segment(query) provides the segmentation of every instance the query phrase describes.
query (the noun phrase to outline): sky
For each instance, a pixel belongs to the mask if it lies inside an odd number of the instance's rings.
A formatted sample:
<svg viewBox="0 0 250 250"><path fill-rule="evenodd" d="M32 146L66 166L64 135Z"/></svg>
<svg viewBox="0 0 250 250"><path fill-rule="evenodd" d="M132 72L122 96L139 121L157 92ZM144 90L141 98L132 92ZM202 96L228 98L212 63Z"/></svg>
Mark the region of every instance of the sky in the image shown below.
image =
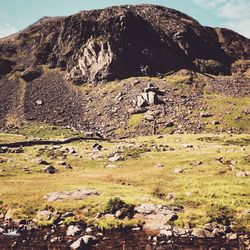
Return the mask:
<svg viewBox="0 0 250 250"><path fill-rule="evenodd" d="M20 30L35 22L40 18L46 16L63 16L77 13L82 10L98 9L110 6L125 4L141 4L145 3L161 5L179 10L191 16L197 20L203 25L214 27L222 27L229 28L249 38L250 38L250 0L0 0L0 37L4 37Z"/></svg>

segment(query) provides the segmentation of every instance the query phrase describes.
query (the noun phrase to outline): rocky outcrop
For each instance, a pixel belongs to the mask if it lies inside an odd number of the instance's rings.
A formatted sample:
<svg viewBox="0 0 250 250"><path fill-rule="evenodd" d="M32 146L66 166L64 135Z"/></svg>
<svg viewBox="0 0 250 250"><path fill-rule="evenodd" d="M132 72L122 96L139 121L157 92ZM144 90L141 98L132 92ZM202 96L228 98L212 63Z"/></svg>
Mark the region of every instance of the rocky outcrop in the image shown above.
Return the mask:
<svg viewBox="0 0 250 250"><path fill-rule="evenodd" d="M15 63L17 68L21 65L25 68L35 65L47 65L51 68L59 68L66 73L69 79L78 84L86 82L95 82L111 80L133 76L151 76L165 73L183 68L194 69L204 73L221 74L229 74L231 64L238 59L249 59L250 43L248 39L232 31L225 29L204 27L195 20L188 16L175 10L153 5L140 5L134 6L127 5L100 10L84 11L68 17L50 18L45 18L32 25L23 31L18 33L10 38L0 40L0 54L10 59L4 68L0 65L0 73L10 72ZM17 54L17 50L23 52Z"/></svg>
<svg viewBox="0 0 250 250"><path fill-rule="evenodd" d="M207 106L201 101L203 93L210 91L227 95L240 96L249 95L249 81L246 75L219 76L236 72L248 72L248 62L250 53L250 43L248 39L230 30L205 27L189 16L172 9L150 5L126 5L101 10L85 11L68 17L44 18L20 32L9 37L0 40L0 128L8 128L19 127L33 121L68 127L78 130L100 133L107 137L116 134L120 136L142 133L147 135L153 131L164 131L167 126L169 132L201 132L205 126L206 120L195 118L190 114L198 108L206 110ZM144 120L139 116L134 119L132 115L147 112ZM207 73L218 76L203 75ZM102 82L108 82L106 87ZM166 77L173 76L172 80Z"/></svg>

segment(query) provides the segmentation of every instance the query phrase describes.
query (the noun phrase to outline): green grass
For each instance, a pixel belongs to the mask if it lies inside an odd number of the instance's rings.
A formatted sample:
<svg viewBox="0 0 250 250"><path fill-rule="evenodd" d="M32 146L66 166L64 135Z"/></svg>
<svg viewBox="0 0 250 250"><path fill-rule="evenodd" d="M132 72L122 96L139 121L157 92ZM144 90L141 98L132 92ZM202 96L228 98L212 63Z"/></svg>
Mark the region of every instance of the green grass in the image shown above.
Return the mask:
<svg viewBox="0 0 250 250"><path fill-rule="evenodd" d="M0 207L3 212L11 208L18 209L18 218L33 218L38 210L49 208L64 212L69 211L76 211L77 219L81 218L87 221L91 221L101 228L119 227L125 222L117 221L93 221L97 213L103 211L111 197L118 197L128 204L154 203L185 207L175 224L183 226L198 226L210 221L214 221L219 216L232 216L234 221L238 223L238 227L250 230L250 222L247 213L250 204L249 199L250 182L249 177L236 177L237 171L243 170L250 171L249 157L250 153L249 135L234 135L230 136L206 134L196 135L188 134L184 135L166 135L162 138L157 138L157 136L141 137L114 142L99 142L105 147L96 160L91 159L92 152L91 147L93 143L88 141L72 143L63 147L74 147L79 156L67 155L65 161L71 164L73 170L66 170L58 165L59 159L51 159L43 154L42 159L47 160L60 171L53 176L41 172L42 166L34 162L39 146L25 148L25 154L0 154L0 158L10 160L0 165ZM167 145L175 149L174 151L158 152L153 150L149 152L139 150L139 155L136 150L121 149L121 154L131 154L118 164L122 168L114 169L104 168L107 163L107 156L118 145L133 145L138 148L153 144ZM44 194L58 191L71 190L84 187L96 189L101 194L97 196L91 196L83 200L58 202L49 202L43 199ZM236 162L233 171L229 169L227 164L223 164L217 161L218 157ZM184 168L184 173L180 174L173 173L176 167ZM175 193L175 198L170 200L166 198L168 193ZM22 168L26 166L30 168L30 174L26 174ZM183 144L192 144L194 148L184 148ZM159 163L165 167L161 168L154 167ZM202 161L202 165L194 166L198 161ZM5 135L1 133L1 140L5 140Z"/></svg>
<svg viewBox="0 0 250 250"><path fill-rule="evenodd" d="M250 133L250 116L243 112L244 108L250 107L250 100L248 97L244 97L236 98L223 95L215 94L210 94L205 96L205 101L211 109L212 117L206 119L207 124L206 129L211 132L221 129L227 130L233 128L238 132ZM220 122L220 124L216 126L212 125L212 120L216 120Z"/></svg>
<svg viewBox="0 0 250 250"><path fill-rule="evenodd" d="M144 119L144 115L142 114L133 114L129 119L127 125L128 123L128 127L135 127L141 124L141 123Z"/></svg>
<svg viewBox="0 0 250 250"><path fill-rule="evenodd" d="M27 137L33 137L43 139L60 139L78 135L80 135L80 134L69 129L63 128L45 123L29 123L29 124L20 128L10 130L9 133L26 136Z"/></svg>

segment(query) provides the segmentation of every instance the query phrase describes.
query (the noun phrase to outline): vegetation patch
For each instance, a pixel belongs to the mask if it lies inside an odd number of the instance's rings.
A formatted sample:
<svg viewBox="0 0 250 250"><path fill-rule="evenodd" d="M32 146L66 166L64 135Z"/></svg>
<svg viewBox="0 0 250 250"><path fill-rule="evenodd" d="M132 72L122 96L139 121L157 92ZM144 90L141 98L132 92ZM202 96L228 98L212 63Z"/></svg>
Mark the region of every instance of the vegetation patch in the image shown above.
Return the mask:
<svg viewBox="0 0 250 250"><path fill-rule="evenodd" d="M142 114L133 114L129 119L127 124L129 128L130 127L135 127L140 125L144 119L144 115Z"/></svg>

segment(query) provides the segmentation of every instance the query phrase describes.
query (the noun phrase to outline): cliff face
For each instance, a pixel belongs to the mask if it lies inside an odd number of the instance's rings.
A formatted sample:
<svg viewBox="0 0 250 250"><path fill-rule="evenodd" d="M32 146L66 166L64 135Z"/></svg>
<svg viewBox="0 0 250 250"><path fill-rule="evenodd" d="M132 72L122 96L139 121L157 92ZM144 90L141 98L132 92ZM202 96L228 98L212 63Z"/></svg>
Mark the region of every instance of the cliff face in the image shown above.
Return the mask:
<svg viewBox="0 0 250 250"><path fill-rule="evenodd" d="M130 117L133 112L146 112L149 107L141 107L136 111L138 104L137 96L142 96L142 102L146 105L149 100L144 98L143 88L150 84L150 80L143 79L141 84L131 87L131 84L125 86L122 81L112 90L112 83L107 83L106 90L97 89L96 83L125 79L131 77L163 77L179 70L184 69L194 72L207 73L215 75L225 75L237 72L243 73L248 70L250 55L250 40L230 30L217 28L204 27L190 17L178 11L158 6L147 5L123 6L109 8L101 10L85 11L66 17L44 18L20 32L9 37L0 39L0 127L18 125L31 120L71 126L78 129L102 129L108 132L121 127ZM181 98L188 93L193 96L184 103L192 110L199 104L197 97L203 93L203 86L193 87L183 93L175 94L175 85L169 86L163 79L159 86L163 89L172 106L180 106L182 102ZM243 80L236 83L242 86L235 86L234 81L227 78L222 93L226 88L226 93L232 92L237 89L237 94L248 94L248 80ZM168 102L161 101L157 103L153 101L149 105L158 105L163 110L170 107ZM188 84L194 83L194 73L188 73L184 78L188 78ZM167 118L167 114L177 115L174 108L161 114ZM224 86L224 80L219 78L220 84L213 82L211 88L217 85ZM87 82L92 87L86 92L82 91ZM198 123L189 127L202 127ZM152 100L159 98L151 93ZM117 100L114 95L121 95ZM245 64L239 64L240 59ZM136 108L131 113L131 107ZM233 87L231 92L228 87Z"/></svg>
<svg viewBox="0 0 250 250"><path fill-rule="evenodd" d="M12 37L0 40L0 50L1 54L0 69L1 74L8 73L13 65L25 68L45 64L52 68L58 67L65 71L68 78L76 83L93 82L126 78L132 76L154 75L166 73L183 68L196 70L207 73L226 74L230 73L230 66L237 59L250 59L250 40L232 31L224 29L204 27L190 17L177 11L163 7L147 5L138 6L127 6L115 7L102 10L86 11L67 17L45 18ZM9 66L1 67L1 60L10 59Z"/></svg>

